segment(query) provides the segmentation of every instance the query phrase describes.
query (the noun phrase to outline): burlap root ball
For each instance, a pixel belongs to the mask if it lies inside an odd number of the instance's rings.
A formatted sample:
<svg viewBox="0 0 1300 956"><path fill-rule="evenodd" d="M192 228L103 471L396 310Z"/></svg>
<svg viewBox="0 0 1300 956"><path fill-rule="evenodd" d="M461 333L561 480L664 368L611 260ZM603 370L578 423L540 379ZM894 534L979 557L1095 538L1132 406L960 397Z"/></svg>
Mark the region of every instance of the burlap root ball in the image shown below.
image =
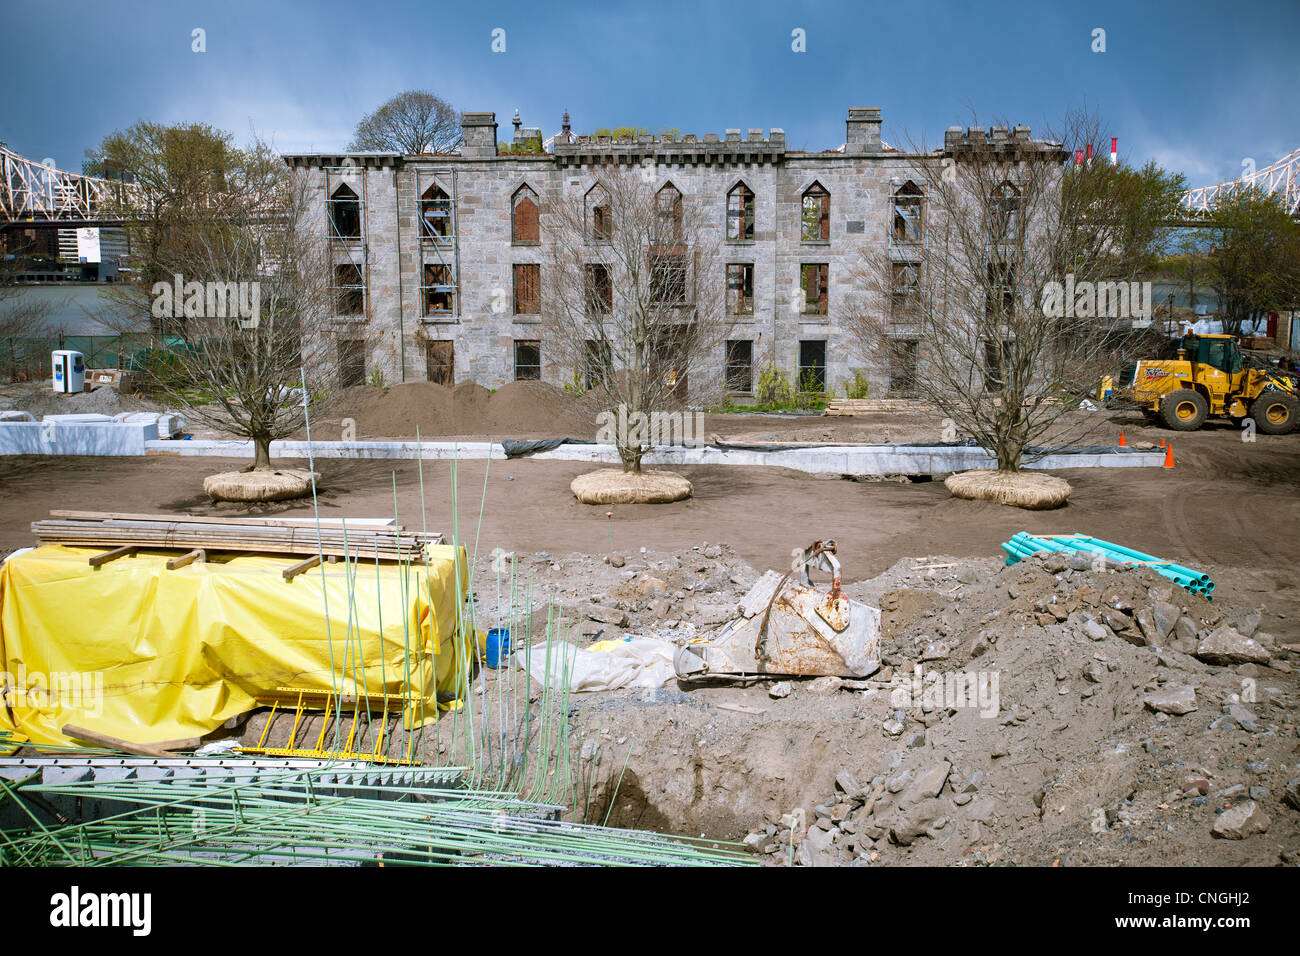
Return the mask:
<svg viewBox="0 0 1300 956"><path fill-rule="evenodd" d="M571 484L571 491L581 502L590 504L666 503L681 500L690 496L692 492L691 483L681 475L666 471L625 472L620 469L604 469L582 475L574 479Z"/></svg>
<svg viewBox="0 0 1300 956"><path fill-rule="evenodd" d="M1063 505L1072 491L1071 485L1062 478L1035 471L1003 472L992 470L973 470L950 475L945 481L945 487L956 497L973 500L985 500L1032 510L1052 509Z"/></svg>
<svg viewBox="0 0 1300 956"><path fill-rule="evenodd" d="M307 470L289 469L279 469L272 471L250 471L226 472L205 478L203 486L205 493L215 500L243 502L260 502L293 499L310 495L313 474ZM319 483L319 473L314 476Z"/></svg>

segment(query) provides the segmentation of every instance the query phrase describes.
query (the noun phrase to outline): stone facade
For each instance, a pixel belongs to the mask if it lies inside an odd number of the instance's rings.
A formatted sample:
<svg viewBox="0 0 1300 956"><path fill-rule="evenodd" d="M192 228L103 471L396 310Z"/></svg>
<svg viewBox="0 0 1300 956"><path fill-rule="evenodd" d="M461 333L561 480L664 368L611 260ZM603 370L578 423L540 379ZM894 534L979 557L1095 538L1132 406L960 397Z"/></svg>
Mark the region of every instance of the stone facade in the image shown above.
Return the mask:
<svg viewBox="0 0 1300 956"><path fill-rule="evenodd" d="M732 339L751 341L755 382L761 365L771 358L793 380L801 363L803 342L825 342L825 382L840 396L858 368L868 375L873 396L890 394L889 360L862 354L843 322L848 296L865 294L853 281L865 247L889 245L892 191L913 177L916 157L882 143L880 109L849 109L844 146L820 153L788 150L783 130L728 130L725 135L610 139L559 134L550 153L529 155L499 150L494 113L466 113L463 117L464 148L456 155L322 154L285 156L286 162L319 192L320 210L313 228L328 231L327 201L344 182L359 197L360 238L333 240L337 263L354 263L364 275L365 294L358 315L334 320L338 336L364 342L366 376L378 373L387 384L436 376L430 342L452 343L455 379L497 387L516 378L516 341L541 341L541 377L556 383L570 381L575 371L549 359L540 316L514 315L513 271L516 264L539 264L542 283L546 282L545 218L539 242L512 242L512 201L522 187L532 191L542 207L587 193L602 167L612 161L650 167L656 189L669 181L689 200L706 202L722 241L722 262L753 264L753 314L739 319ZM726 241L727 193L741 181L755 194L753 240ZM829 266L826 315L796 313L794 303L804 264ZM421 238L421 197L436 185L449 197L451 239ZM803 195L815 183L829 193L829 239L805 241L802 235ZM429 265L445 268L451 300L448 312L427 316L421 279ZM984 131L948 130L944 152L959 151L967 137ZM514 142L537 142L539 130L522 128L516 116ZM1027 139L1027 128L989 131L989 135Z"/></svg>

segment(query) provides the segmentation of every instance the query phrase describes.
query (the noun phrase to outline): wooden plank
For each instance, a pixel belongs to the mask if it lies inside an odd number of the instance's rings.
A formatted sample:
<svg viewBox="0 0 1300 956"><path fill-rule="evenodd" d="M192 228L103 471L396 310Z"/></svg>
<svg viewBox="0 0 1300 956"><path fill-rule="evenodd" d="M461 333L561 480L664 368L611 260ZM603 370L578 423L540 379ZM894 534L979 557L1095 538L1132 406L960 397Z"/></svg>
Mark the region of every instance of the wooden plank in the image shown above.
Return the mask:
<svg viewBox="0 0 1300 956"><path fill-rule="evenodd" d="M113 549L90 557L88 561L91 567L97 568L110 561L132 554L137 550L137 546L130 545L118 547Z"/></svg>
<svg viewBox="0 0 1300 956"><path fill-rule="evenodd" d="M165 565L167 570L175 570L187 566L197 560L200 563L205 563L207 559L204 549L195 549L182 556L168 560Z"/></svg>
<svg viewBox="0 0 1300 956"><path fill-rule="evenodd" d="M71 724L66 724L61 728L63 734L95 745L139 756L162 758L173 756L164 750L147 745L134 743Z"/></svg>
<svg viewBox="0 0 1300 956"><path fill-rule="evenodd" d="M83 521L126 520L155 522L163 524L174 523L197 524L236 525L256 527L279 527L300 528L306 526L314 526L315 519L309 517L299 518L262 518L186 515L171 515L64 510L51 510L50 518ZM393 524L358 523L354 525L349 524L349 532L354 528L361 532L404 532L404 526ZM342 518L322 518L321 527L333 530L342 530ZM347 521L368 522L388 520L358 518Z"/></svg>
<svg viewBox="0 0 1300 956"><path fill-rule="evenodd" d="M320 562L320 554L310 557L289 567L282 570L282 576L285 581L290 581L296 576L317 566Z"/></svg>

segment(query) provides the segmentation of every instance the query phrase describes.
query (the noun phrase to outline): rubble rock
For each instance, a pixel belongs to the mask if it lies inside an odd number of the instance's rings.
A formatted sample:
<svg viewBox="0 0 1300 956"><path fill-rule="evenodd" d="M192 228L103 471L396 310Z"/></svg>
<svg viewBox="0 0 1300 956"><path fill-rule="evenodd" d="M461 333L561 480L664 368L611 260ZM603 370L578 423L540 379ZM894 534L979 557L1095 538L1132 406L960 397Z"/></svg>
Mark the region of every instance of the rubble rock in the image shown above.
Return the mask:
<svg viewBox="0 0 1300 956"><path fill-rule="evenodd" d="M839 691L843 684L842 678L831 676L820 677L808 682L806 686L810 692L823 696L834 694Z"/></svg>
<svg viewBox="0 0 1300 956"><path fill-rule="evenodd" d="M790 681L783 681L774 683L769 687L768 691L770 698L779 699L787 697L791 694L792 689L792 685Z"/></svg>
<svg viewBox="0 0 1300 956"><path fill-rule="evenodd" d="M1230 625L1223 625L1215 630L1198 645L1195 652L1196 657L1210 664L1223 665L1246 663L1258 663L1267 664L1271 655L1255 640L1243 635Z"/></svg>
<svg viewBox="0 0 1300 956"><path fill-rule="evenodd" d="M1195 691L1191 686L1169 684L1145 696L1143 703L1148 709L1158 713L1181 715L1197 710Z"/></svg>
<svg viewBox="0 0 1300 956"><path fill-rule="evenodd" d="M1267 830L1271 822L1270 818L1263 812L1255 801L1248 800L1221 813L1215 821L1212 831L1215 836L1222 838L1240 840Z"/></svg>
<svg viewBox="0 0 1300 956"><path fill-rule="evenodd" d="M888 832L890 841L901 846L909 846L921 836L926 834L929 830L946 812L947 802L942 800L929 798L895 811L889 823Z"/></svg>
<svg viewBox="0 0 1300 956"><path fill-rule="evenodd" d="M594 621L621 627L626 625L628 621L627 613L616 608L595 605L591 605L583 609L586 617Z"/></svg>

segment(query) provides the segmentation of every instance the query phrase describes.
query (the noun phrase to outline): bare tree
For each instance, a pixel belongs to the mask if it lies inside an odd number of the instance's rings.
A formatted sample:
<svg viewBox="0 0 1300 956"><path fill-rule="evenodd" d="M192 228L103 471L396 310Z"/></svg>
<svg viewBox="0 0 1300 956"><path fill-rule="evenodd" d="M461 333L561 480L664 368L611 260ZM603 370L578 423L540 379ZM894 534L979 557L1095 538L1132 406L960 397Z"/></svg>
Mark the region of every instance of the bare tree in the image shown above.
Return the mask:
<svg viewBox="0 0 1300 956"><path fill-rule="evenodd" d="M893 187L889 242L865 249L857 280L866 291L851 306L847 322L866 352L914 361L914 394L935 405L963 432L996 457L1000 471L1018 471L1028 448L1039 441L1082 437L1095 423L1086 416L1070 415L1095 390L1102 375L1116 367L1124 342L1150 315L1138 280L1163 245L1163 227L1177 202L1177 180L1151 167L1136 171L1099 161L1070 165L1075 149L1104 142L1106 133L1094 115L1070 113L1060 133L1033 142L1026 127L975 128L948 138L940 151L916 145L915 178Z"/></svg>
<svg viewBox="0 0 1300 956"><path fill-rule="evenodd" d="M254 470L270 470L270 443L303 427L305 405L322 406L338 385L337 346L327 325L332 291L326 241L312 229L312 192L306 179L292 176L272 149L260 143L242 152L218 194L209 195L206 201L177 203L166 225L172 240L146 248L156 250L135 282L115 285L109 293L120 310L139 327L165 328L175 338L170 348L155 351L143 372L148 386L161 400L183 408L193 419L251 440L255 448Z"/></svg>
<svg viewBox="0 0 1300 956"><path fill-rule="evenodd" d="M439 97L428 91L411 90L400 93L361 119L347 148L351 151L397 152L405 155L454 152L462 142L459 111Z"/></svg>
<svg viewBox="0 0 1300 956"><path fill-rule="evenodd" d="M721 223L711 216L705 200L683 195L672 183L648 179L642 169L609 167L585 188L573 187L543 218L543 231L550 245L550 268L541 298L548 346L575 374L590 410L617 417L616 442L625 472L637 472L653 437L647 426L688 406L709 404L726 390L721 356L730 328L718 264Z"/></svg>

